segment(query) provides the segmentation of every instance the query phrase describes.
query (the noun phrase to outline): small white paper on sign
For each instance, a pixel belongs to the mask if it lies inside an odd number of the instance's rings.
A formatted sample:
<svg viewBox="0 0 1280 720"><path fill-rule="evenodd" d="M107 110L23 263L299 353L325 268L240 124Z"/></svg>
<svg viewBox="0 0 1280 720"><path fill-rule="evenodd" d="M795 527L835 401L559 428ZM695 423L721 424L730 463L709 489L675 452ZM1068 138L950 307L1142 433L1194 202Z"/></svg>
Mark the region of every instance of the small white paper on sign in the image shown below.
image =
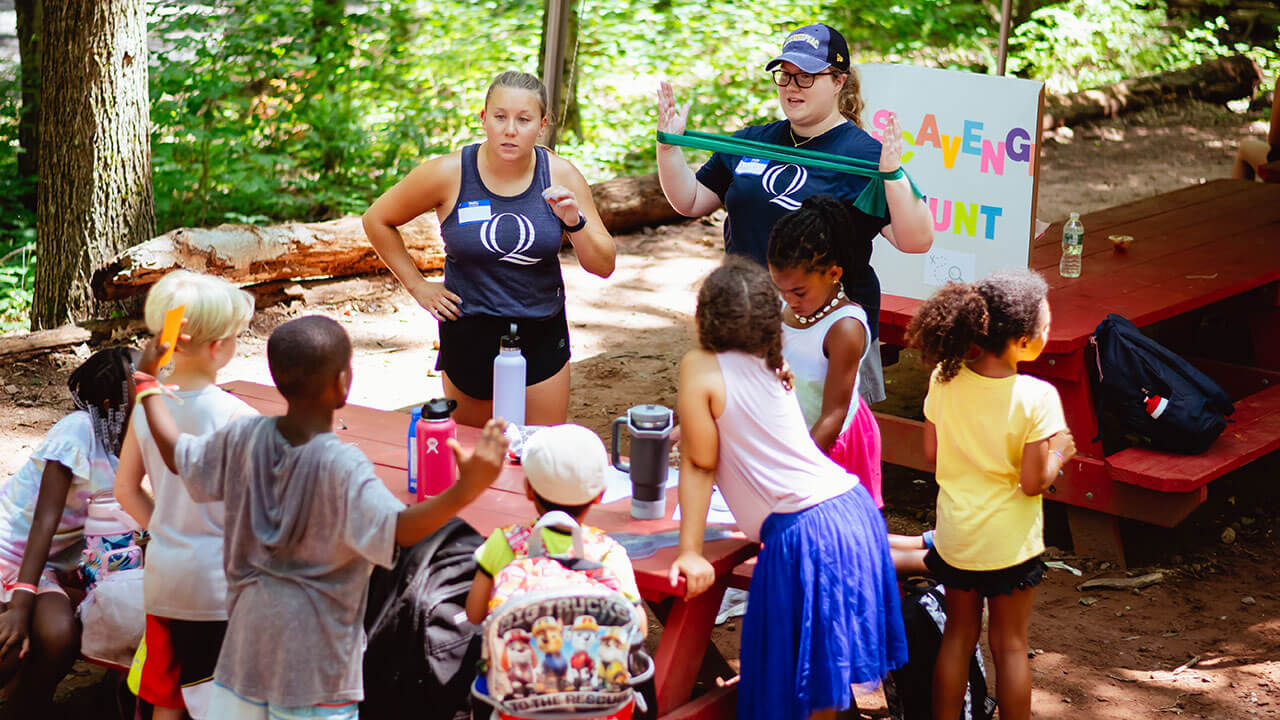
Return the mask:
<svg viewBox="0 0 1280 720"><path fill-rule="evenodd" d="M718 487L714 487L711 496L706 520L708 524L737 524L736 520ZM681 508L678 504L673 514L673 520L679 520L681 516Z"/></svg>
<svg viewBox="0 0 1280 720"><path fill-rule="evenodd" d="M975 278L975 255L971 253L934 247L927 255L925 261L923 283L940 287L951 281L962 282L973 282Z"/></svg>
<svg viewBox="0 0 1280 720"><path fill-rule="evenodd" d="M631 497L633 492L629 473L621 471L612 465L606 467L606 485L601 504L606 504ZM678 468L668 468L668 475L665 487L670 488L678 485L679 472Z"/></svg>

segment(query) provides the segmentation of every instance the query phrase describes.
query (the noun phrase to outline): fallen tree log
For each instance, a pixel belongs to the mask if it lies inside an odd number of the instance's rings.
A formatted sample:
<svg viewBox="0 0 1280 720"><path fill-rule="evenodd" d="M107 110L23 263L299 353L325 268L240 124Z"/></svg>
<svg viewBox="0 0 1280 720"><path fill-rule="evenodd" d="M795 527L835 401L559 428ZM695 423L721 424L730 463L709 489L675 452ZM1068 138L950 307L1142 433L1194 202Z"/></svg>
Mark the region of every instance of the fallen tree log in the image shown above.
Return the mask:
<svg viewBox="0 0 1280 720"><path fill-rule="evenodd" d="M180 268L217 275L241 285L325 277L342 277L385 271L385 267L368 241L359 216L318 223L290 223L276 226L222 225L212 228L179 228L126 250L105 266L94 271L90 284L99 301L117 300L142 293L167 272ZM655 173L643 176L617 178L592 185L592 195L608 230L619 235L645 226L669 223L686 219L674 211L663 195ZM443 246L435 213L430 211L399 229L420 272L440 271L444 264Z"/></svg>
<svg viewBox="0 0 1280 720"><path fill-rule="evenodd" d="M1090 89L1062 96L1046 95L1043 119L1043 129L1074 125L1143 109L1159 103L1177 100L1195 99L1217 103L1242 98L1252 98L1261 80L1261 71L1251 58L1241 55L1213 60L1185 69L1125 80L1109 86Z"/></svg>
<svg viewBox="0 0 1280 720"><path fill-rule="evenodd" d="M656 172L641 176L623 176L591 185L593 199L605 225L612 234L625 234L645 227L680 222L688 219L675 211L664 196Z"/></svg>
<svg viewBox="0 0 1280 720"><path fill-rule="evenodd" d="M248 285L279 280L357 275L386 269L367 239L359 216L318 223L291 223L275 226L221 225L214 228L179 228L126 250L105 266L95 271L90 282L98 300L117 300L143 292L167 272L180 268L221 276L234 283ZM424 273L443 268L443 245L434 213L425 213L399 229L411 256Z"/></svg>
<svg viewBox="0 0 1280 720"><path fill-rule="evenodd" d="M21 358L90 342L92 332L76 325L65 325L56 328L0 337L0 357L7 360Z"/></svg>

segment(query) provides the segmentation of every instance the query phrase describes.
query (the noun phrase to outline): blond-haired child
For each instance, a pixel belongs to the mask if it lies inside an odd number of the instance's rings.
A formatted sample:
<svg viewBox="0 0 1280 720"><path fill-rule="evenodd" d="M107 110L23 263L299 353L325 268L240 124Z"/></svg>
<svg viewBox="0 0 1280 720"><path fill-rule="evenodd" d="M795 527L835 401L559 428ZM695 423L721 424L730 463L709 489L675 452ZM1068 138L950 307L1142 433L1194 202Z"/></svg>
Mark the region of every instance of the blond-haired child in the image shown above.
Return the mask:
<svg viewBox="0 0 1280 720"><path fill-rule="evenodd" d="M144 576L145 640L137 661L136 692L155 707L155 720L181 720L184 710L196 720L206 717L208 690L227 625L226 580L223 564L224 504L194 502L179 477L168 470L151 436L144 408L134 414L125 438L114 491L122 506L151 533ZM221 278L180 270L168 273L150 289L144 308L148 330L159 335L167 311L185 305L184 339L178 343L167 382L176 387L175 397L163 400L183 432L199 435L217 430L237 417L257 414L249 405L215 385L218 371L234 357L237 336L247 328L254 306L253 296ZM148 495L141 480L149 476L152 492Z"/></svg>

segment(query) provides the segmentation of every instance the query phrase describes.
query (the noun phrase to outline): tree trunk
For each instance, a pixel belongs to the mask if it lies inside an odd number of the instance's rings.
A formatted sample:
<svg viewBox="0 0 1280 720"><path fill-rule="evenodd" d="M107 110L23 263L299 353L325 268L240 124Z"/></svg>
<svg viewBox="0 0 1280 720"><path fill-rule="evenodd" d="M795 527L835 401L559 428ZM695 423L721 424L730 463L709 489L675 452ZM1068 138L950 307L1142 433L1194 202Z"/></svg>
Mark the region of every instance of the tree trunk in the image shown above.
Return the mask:
<svg viewBox="0 0 1280 720"><path fill-rule="evenodd" d="M45 4L42 50L42 120L39 131L41 165L37 215L37 259L31 320L32 329L54 328L70 320L85 319L104 309L95 304L88 285L92 269L106 264L126 247L145 241L154 234L154 214L151 178L145 0L63 0Z"/></svg>
<svg viewBox="0 0 1280 720"><path fill-rule="evenodd" d="M35 180L38 176L38 132L40 112L39 92L41 68L41 30L42 0L17 0L15 4L16 16L16 28L19 41L21 96L19 131L20 152L18 158L18 169L21 176ZM32 183L23 193L22 203L34 213L36 209L36 183Z"/></svg>
<svg viewBox="0 0 1280 720"><path fill-rule="evenodd" d="M1113 85L1085 90L1064 96L1046 96L1042 128L1047 129L1115 116L1124 113L1137 111L1158 103L1176 100L1195 99L1218 103L1240 98L1252 98L1261 80L1261 73L1254 61L1242 55L1218 59L1180 70L1125 80Z"/></svg>

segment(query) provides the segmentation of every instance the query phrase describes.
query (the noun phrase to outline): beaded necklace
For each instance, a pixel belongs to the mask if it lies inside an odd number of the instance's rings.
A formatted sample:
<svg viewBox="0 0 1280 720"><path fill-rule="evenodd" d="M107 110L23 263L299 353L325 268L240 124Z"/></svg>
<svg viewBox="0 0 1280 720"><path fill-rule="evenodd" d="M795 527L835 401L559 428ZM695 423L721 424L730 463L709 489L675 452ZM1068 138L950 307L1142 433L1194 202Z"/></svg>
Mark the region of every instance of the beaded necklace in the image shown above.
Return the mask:
<svg viewBox="0 0 1280 720"><path fill-rule="evenodd" d="M796 320L803 326L816 322L836 308L841 300L846 298L843 288L842 282L837 282L836 287L836 293L828 304L811 315L806 316L796 315Z"/></svg>

